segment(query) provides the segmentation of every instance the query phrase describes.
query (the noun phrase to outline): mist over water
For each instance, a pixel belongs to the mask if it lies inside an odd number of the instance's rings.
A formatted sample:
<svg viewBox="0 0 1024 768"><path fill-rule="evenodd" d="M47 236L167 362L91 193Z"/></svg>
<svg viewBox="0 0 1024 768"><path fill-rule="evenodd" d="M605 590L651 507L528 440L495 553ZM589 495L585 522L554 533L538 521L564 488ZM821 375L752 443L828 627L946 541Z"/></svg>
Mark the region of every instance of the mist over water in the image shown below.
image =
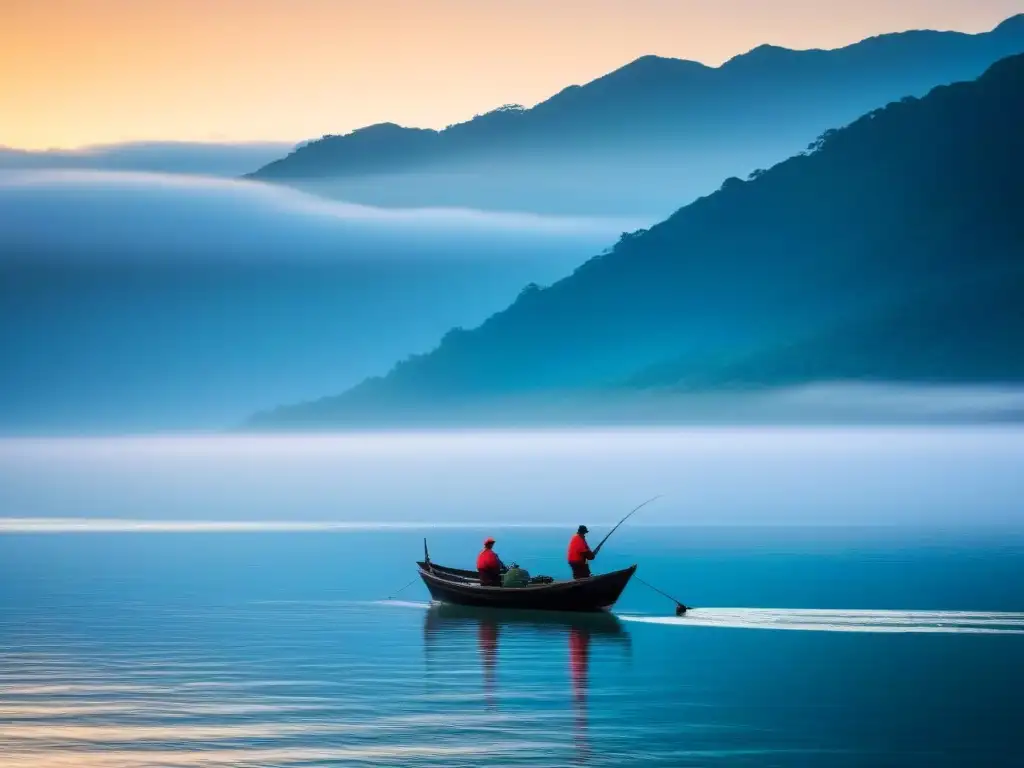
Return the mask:
<svg viewBox="0 0 1024 768"><path fill-rule="evenodd" d="M73 149L38 151L12 150L0 146L0 169L40 169L61 170L78 169L131 171L140 172L198 174L237 177L284 155L292 148L291 144L279 142L255 142L233 143L175 141L140 141L111 144L91 145Z"/></svg>
<svg viewBox="0 0 1024 768"><path fill-rule="evenodd" d="M642 150L634 139L623 146L606 145L597 150L587 147L574 152L566 147L511 157L505 152L495 156L468 160L448 159L443 166L323 179L311 178L288 180L289 184L325 197L389 207L407 208L427 204L460 207L470 206L489 211L545 213L566 216L627 218L636 224L629 229L649 226L665 219L700 196L711 194L730 176L746 177L752 170L770 166L803 149L812 133L800 131L798 137L780 140L725 142L721 145L702 144L696 152L693 147L681 148L677 137L661 142L645 137Z"/></svg>
<svg viewBox="0 0 1024 768"><path fill-rule="evenodd" d="M162 254L180 260L189 258L302 261L311 257L339 260L387 256L402 261L437 257L479 259L528 257L515 249L570 247L599 251L635 220L611 218L577 218L476 211L469 208L386 209L331 200L275 185L199 176L98 171L48 170L0 172L0 203L6 215L0 220L0 242L6 246L7 259L17 258L19 246L31 253L55 254L63 258L99 261L125 256L146 261ZM414 247L410 252L393 250Z"/></svg>
<svg viewBox="0 0 1024 768"><path fill-rule="evenodd" d="M511 302L528 282L552 283L607 246L621 232L619 221L480 213L472 210L385 210L328 200L268 185L199 177L83 171L0 172L0 354L5 372L0 378L0 432L105 432L232 427L256 411L338 393L371 375L382 375L407 355L430 351L453 326L473 327Z"/></svg>
<svg viewBox="0 0 1024 768"><path fill-rule="evenodd" d="M1024 528L1024 478L1018 470L1024 457L1024 431L1011 427L885 428L763 428L359 432L312 436L174 436L0 440L0 508L4 516L152 520L456 524L559 524L575 527L579 517L610 524L645 498L664 495L639 513L633 524L740 525L982 525Z"/></svg>

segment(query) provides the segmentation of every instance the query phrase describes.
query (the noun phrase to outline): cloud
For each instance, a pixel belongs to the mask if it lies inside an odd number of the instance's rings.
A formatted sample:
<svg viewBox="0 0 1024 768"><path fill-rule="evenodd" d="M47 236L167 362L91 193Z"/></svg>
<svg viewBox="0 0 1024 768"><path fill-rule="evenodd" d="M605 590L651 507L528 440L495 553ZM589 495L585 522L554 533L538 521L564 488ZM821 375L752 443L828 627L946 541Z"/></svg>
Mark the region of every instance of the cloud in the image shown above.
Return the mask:
<svg viewBox="0 0 1024 768"><path fill-rule="evenodd" d="M620 222L455 210L395 210L343 203L277 186L196 176L88 171L25 171L0 173L0 430L146 429L233 425L256 410L339 392L412 353L429 351L452 326L473 327L512 301L525 284L554 282L618 237Z"/></svg>
<svg viewBox="0 0 1024 768"><path fill-rule="evenodd" d="M386 209L329 200L295 190L261 183L185 175L62 170L0 172L0 243L9 257L29 253L35 257L172 258L178 261L191 257L211 258L222 257L296 260L305 258L358 259L378 258L386 254L408 259L413 257L526 256L528 249L573 247L581 260L612 242L622 230L639 226L636 222L608 219L575 218L453 209Z"/></svg>

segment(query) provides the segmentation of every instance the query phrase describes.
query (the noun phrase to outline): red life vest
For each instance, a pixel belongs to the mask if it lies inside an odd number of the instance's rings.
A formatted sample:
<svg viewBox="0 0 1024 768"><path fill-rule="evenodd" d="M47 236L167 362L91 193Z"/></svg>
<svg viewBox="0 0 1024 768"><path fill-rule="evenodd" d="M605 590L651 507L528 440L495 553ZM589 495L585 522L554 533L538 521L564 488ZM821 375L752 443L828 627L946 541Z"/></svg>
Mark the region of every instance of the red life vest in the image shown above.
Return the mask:
<svg viewBox="0 0 1024 768"><path fill-rule="evenodd" d="M478 571L488 572L489 571L497 572L500 570L499 559L492 549L486 548L478 555L476 566Z"/></svg>
<svg viewBox="0 0 1024 768"><path fill-rule="evenodd" d="M593 554L588 545L584 537L580 534L576 534L571 538L568 548L567 559L569 564L579 564L584 562L588 559L593 559Z"/></svg>

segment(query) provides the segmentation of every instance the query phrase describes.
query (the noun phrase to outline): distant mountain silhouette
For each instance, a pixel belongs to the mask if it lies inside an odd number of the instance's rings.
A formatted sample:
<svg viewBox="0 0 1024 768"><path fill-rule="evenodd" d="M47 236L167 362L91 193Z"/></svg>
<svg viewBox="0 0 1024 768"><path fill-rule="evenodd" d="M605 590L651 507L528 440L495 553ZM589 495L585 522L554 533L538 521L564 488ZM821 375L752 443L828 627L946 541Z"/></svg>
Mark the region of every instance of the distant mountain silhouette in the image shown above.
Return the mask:
<svg viewBox="0 0 1024 768"><path fill-rule="evenodd" d="M643 388L718 388L737 384L755 386L854 378L898 382L1024 382L1024 63L1024 54L998 61L976 81L938 87L922 99L907 98L867 114L845 128L826 132L812 147L750 180L728 179L718 191L687 206L651 229L625 234L614 247L547 288L529 286L512 305L474 329L449 331L435 351L400 362L386 377L371 379L340 396L261 415L254 425L323 425L383 418L400 421L404 414L456 412L469 406L532 396L565 396Z"/></svg>
<svg viewBox="0 0 1024 768"><path fill-rule="evenodd" d="M440 131L379 124L313 141L250 174L252 178L295 185L332 196L375 205L480 207L581 214L645 215L656 221L697 196L710 193L723 177L746 174L791 156L827 128L844 125L863 113L905 96L921 96L937 85L975 78L996 60L1024 51L1024 14L980 35L925 30L877 36L842 49L796 51L764 44L715 68L691 61L646 56L582 86L572 86L530 109L510 104Z"/></svg>

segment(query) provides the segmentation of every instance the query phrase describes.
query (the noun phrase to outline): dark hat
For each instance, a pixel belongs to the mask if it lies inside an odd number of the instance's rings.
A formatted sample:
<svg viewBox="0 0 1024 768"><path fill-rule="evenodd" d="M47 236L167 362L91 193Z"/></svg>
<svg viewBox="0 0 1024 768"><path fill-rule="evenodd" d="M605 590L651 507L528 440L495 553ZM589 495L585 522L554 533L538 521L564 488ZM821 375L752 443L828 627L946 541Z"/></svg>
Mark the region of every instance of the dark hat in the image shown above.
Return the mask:
<svg viewBox="0 0 1024 768"><path fill-rule="evenodd" d="M493 545L495 543L495 539L491 537L489 537L485 539L484 544L485 547L489 547Z"/></svg>
<svg viewBox="0 0 1024 768"><path fill-rule="evenodd" d="M584 525L580 525L577 532L578 534L583 535L589 533L589 532L588 528Z"/></svg>

